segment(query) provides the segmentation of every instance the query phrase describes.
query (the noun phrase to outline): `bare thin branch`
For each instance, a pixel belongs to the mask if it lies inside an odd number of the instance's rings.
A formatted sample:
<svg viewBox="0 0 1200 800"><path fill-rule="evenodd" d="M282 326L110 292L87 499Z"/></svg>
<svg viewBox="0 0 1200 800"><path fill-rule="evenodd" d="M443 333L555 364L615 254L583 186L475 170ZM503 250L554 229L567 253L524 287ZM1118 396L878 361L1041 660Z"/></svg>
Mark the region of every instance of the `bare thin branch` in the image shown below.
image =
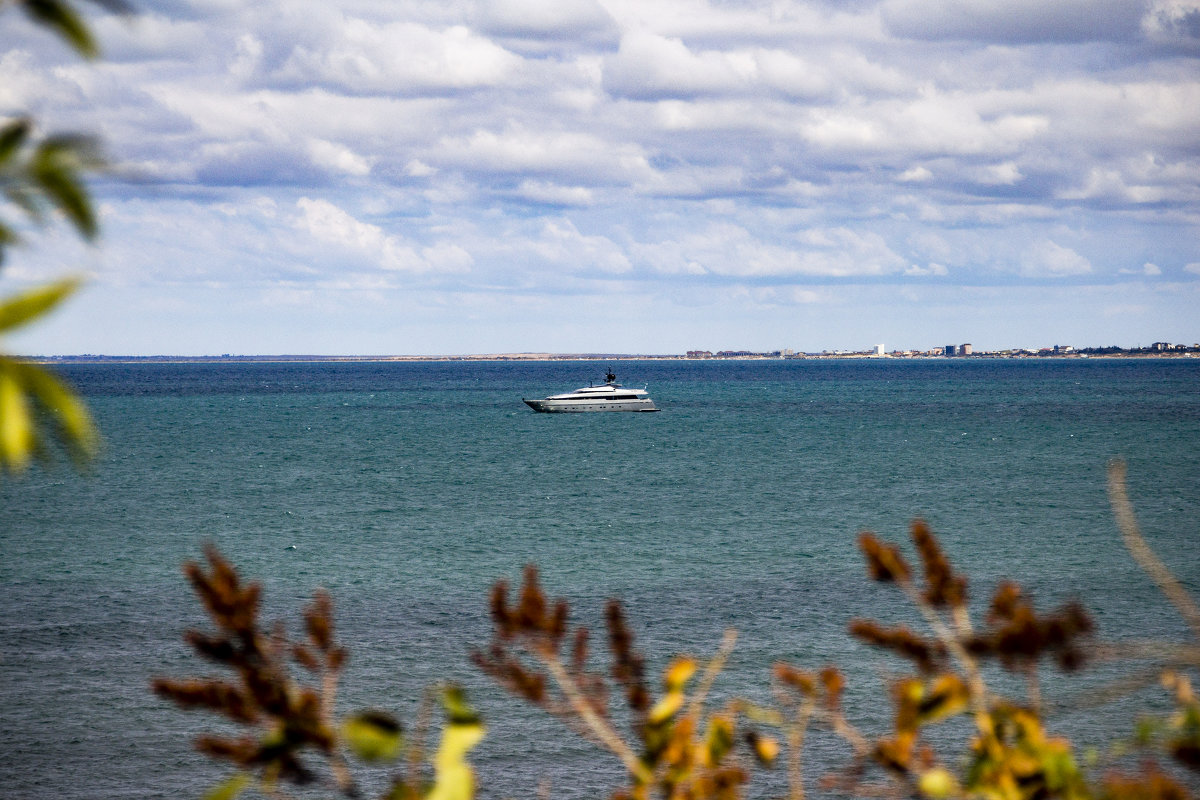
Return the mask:
<svg viewBox="0 0 1200 800"><path fill-rule="evenodd" d="M737 638L737 630L730 628L725 631L722 643L716 655L708 662L700 683L693 697L689 707L689 715L698 720L709 692L718 674L722 671L727 660L734 648Z"/></svg>
<svg viewBox="0 0 1200 800"><path fill-rule="evenodd" d="M541 659L569 702L579 716L606 747L619 757L631 774L646 782L651 781L654 777L624 740L616 732L609 723L598 715L589 703L557 657L548 656Z"/></svg>
<svg viewBox="0 0 1200 800"><path fill-rule="evenodd" d="M1151 549L1140 531L1126 488L1126 463L1119 458L1109 463L1108 476L1108 486L1110 501L1125 545L1139 565L1151 578L1184 618L1196 638L1200 640L1200 609L1175 576Z"/></svg>

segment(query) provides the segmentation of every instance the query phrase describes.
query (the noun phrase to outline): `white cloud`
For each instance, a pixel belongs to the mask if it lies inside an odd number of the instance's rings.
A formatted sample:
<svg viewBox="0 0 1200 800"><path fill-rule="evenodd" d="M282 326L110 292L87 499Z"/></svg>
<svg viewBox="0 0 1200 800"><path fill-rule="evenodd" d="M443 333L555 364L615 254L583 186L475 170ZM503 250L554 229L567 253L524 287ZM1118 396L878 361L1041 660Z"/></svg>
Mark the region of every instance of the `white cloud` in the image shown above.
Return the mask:
<svg viewBox="0 0 1200 800"><path fill-rule="evenodd" d="M262 41L250 33L244 33L238 39L236 45L236 54L229 66L229 72L236 77L245 79L255 74L260 67L264 49Z"/></svg>
<svg viewBox="0 0 1200 800"><path fill-rule="evenodd" d="M1019 168L1014 162L1010 161L1000 164L985 167L979 178L980 183L994 185L1012 185L1024 178Z"/></svg>
<svg viewBox="0 0 1200 800"><path fill-rule="evenodd" d="M1200 262L1193 262L1186 264L1183 268L1183 270L1188 273L1200 275Z"/></svg>
<svg viewBox="0 0 1200 800"><path fill-rule="evenodd" d="M574 186L564 186L545 181L527 180L521 183L517 191L518 195L533 202L551 205L576 206L588 206L593 204L594 200L593 192L586 187Z"/></svg>
<svg viewBox="0 0 1200 800"><path fill-rule="evenodd" d="M1015 153L1049 128L1049 119L1041 114L1019 113L995 113L985 107L986 97L957 92L948 93L926 88L913 98L812 109L800 131L810 143L832 150L891 153L966 155Z"/></svg>
<svg viewBox="0 0 1200 800"><path fill-rule="evenodd" d="M1150 3L1140 26L1146 35L1153 40L1187 44L1194 48L1200 49L1200 4L1194 0L1156 0Z"/></svg>
<svg viewBox="0 0 1200 800"><path fill-rule="evenodd" d="M700 274L736 277L802 276L836 278L879 276L899 272L905 264L878 234L857 232L844 228L805 230L789 242L777 243L759 238L746 228L727 223L713 225L700 232L693 232L677 239L636 246L634 255L662 274Z"/></svg>
<svg viewBox="0 0 1200 800"><path fill-rule="evenodd" d="M609 274L620 274L630 272L632 265L622 249L606 237L582 234L571 221L561 218L555 218L546 221L538 236L530 241L530 251L551 266L584 272L593 271Z"/></svg>
<svg viewBox="0 0 1200 800"><path fill-rule="evenodd" d="M533 130L524 126L508 125L504 131L478 130L466 137L446 139L439 143L437 161L441 164L485 172L508 173L523 173L585 178L598 183L621 182L649 174L649 167L639 147L610 142L593 133Z"/></svg>
<svg viewBox="0 0 1200 800"><path fill-rule="evenodd" d="M129 15L100 15L93 20L95 36L103 45L103 56L108 61L161 60L177 60L204 51L207 46L211 46L211 40L204 24L200 20L171 19L164 14L140 8L137 13Z"/></svg>
<svg viewBox="0 0 1200 800"><path fill-rule="evenodd" d="M638 98L684 97L732 90L747 83L753 75L755 66L753 60L741 54L724 52L694 53L679 39L636 30L622 38L619 52L608 60L604 74L605 88L613 94Z"/></svg>
<svg viewBox="0 0 1200 800"><path fill-rule="evenodd" d="M441 243L419 250L399 237L386 234L379 226L359 221L342 209L326 200L301 197L296 204L301 213L295 222L296 227L307 232L317 241L332 244L386 270L422 272L432 270L458 272L468 270L472 263L470 255L458 245Z"/></svg>
<svg viewBox="0 0 1200 800"><path fill-rule="evenodd" d="M945 266L931 261L929 264L923 267L915 264L904 270L904 275L916 277L935 276L945 276L949 274L949 269Z"/></svg>
<svg viewBox="0 0 1200 800"><path fill-rule="evenodd" d="M1155 186L1137 185L1128 185L1120 170L1093 167L1089 172L1082 186L1061 192L1059 196L1063 199L1072 200L1103 199L1136 203L1153 203L1163 199L1163 189Z"/></svg>
<svg viewBox="0 0 1200 800"><path fill-rule="evenodd" d="M933 176L932 172L923 166L916 166L906 170L898 176L898 180L902 182L923 182L931 180Z"/></svg>
<svg viewBox="0 0 1200 800"><path fill-rule="evenodd" d="M1031 277L1048 277L1052 278L1073 276L1086 274L1092 271L1092 264L1077 252L1047 239L1036 244L1027 251L1022 259L1020 267L1021 274Z"/></svg>
<svg viewBox="0 0 1200 800"><path fill-rule="evenodd" d="M289 84L319 84L335 86L350 92L427 92L495 86L503 82L520 64L519 58L486 38L472 33L467 27L460 25L438 30L416 23L373 24L363 19L347 18L329 32L329 41L296 45L283 65L271 77Z"/></svg>
<svg viewBox="0 0 1200 800"><path fill-rule="evenodd" d="M366 159L341 145L320 139L312 139L309 143L309 152L312 159L317 165L356 176L365 176L371 171L371 165Z"/></svg>
<svg viewBox="0 0 1200 800"><path fill-rule="evenodd" d="M1121 274L1145 276L1146 277L1154 277L1162 275L1162 270L1158 265L1148 262L1138 269L1124 268L1117 271Z"/></svg>

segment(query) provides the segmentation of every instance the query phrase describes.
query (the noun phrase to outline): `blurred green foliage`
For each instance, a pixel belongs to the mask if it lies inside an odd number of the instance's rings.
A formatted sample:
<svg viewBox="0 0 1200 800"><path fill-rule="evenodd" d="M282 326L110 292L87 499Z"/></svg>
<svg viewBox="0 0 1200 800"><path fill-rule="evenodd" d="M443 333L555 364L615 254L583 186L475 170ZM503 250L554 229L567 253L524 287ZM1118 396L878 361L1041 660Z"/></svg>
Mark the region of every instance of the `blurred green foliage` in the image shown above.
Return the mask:
<svg viewBox="0 0 1200 800"><path fill-rule="evenodd" d="M67 220L84 240L93 241L99 233L96 214L82 175L103 166L95 142L89 137L73 134L37 135L35 122L27 116L0 122L0 193L35 226L45 225L55 212ZM66 385L42 368L0 352L0 473L20 473L34 458L45 459L54 451L50 443L57 441L79 467L87 463L96 453L99 437L86 406ZM0 11L15 5L36 23L53 31L82 57L95 58L99 51L91 30L77 8L65 0L0 0ZM77 290L80 281L67 279L0 299L0 337L40 318ZM4 265L9 249L23 240L13 223L0 218L0 268ZM117 11L126 7L117 0L101 3Z"/></svg>

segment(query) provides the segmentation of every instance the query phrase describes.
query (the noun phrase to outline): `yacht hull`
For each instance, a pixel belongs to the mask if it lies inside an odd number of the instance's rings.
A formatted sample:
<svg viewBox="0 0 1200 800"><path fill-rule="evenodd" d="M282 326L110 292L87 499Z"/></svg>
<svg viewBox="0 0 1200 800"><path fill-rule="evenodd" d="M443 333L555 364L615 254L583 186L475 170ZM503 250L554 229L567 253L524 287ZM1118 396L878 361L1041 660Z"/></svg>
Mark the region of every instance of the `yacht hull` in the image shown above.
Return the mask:
<svg viewBox="0 0 1200 800"><path fill-rule="evenodd" d="M659 410L650 399L622 400L589 399L585 400L531 400L523 398L523 402L536 411L546 413L610 412L653 412Z"/></svg>

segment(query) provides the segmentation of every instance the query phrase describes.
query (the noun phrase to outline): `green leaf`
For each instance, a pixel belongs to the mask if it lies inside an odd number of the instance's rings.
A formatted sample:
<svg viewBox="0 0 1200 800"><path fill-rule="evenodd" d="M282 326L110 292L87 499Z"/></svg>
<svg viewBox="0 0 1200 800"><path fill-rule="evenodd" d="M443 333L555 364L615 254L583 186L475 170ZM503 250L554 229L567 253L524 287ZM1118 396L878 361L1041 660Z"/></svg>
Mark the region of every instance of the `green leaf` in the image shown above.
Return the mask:
<svg viewBox="0 0 1200 800"><path fill-rule="evenodd" d="M99 49L89 29L80 16L67 3L60 0L24 0L22 5L28 15L36 22L50 28L85 58L95 58L99 53Z"/></svg>
<svg viewBox="0 0 1200 800"><path fill-rule="evenodd" d="M480 719L479 715L467 702L465 693L460 687L452 685L445 688L442 695L443 705L447 718L451 723L464 724L478 723Z"/></svg>
<svg viewBox="0 0 1200 800"><path fill-rule="evenodd" d="M79 279L70 278L17 295L0 302L0 332L9 331L43 315L75 291L79 285Z"/></svg>
<svg viewBox="0 0 1200 800"><path fill-rule="evenodd" d="M20 118L0 128L0 165L11 158L25 142L31 129L31 124L29 118Z"/></svg>
<svg viewBox="0 0 1200 800"><path fill-rule="evenodd" d="M38 147L30 167L31 176L42 190L71 221L79 232L87 239L93 239L98 231L97 221L88 195L76 173L77 167L91 160L90 154L85 153L80 146L61 140L48 140Z"/></svg>
<svg viewBox="0 0 1200 800"><path fill-rule="evenodd" d="M240 771L205 794L204 800L234 800L252 783L249 775Z"/></svg>
<svg viewBox="0 0 1200 800"><path fill-rule="evenodd" d="M357 756L366 761L386 761L395 759L400 753L403 745L403 731L401 725L391 715L377 711L365 711L350 717L343 723L342 732L347 743Z"/></svg>
<svg viewBox="0 0 1200 800"><path fill-rule="evenodd" d="M719 765L733 747L734 743L734 731L732 723L728 719L718 716L710 720L706 742L709 764L714 766Z"/></svg>
<svg viewBox="0 0 1200 800"><path fill-rule="evenodd" d="M1155 739L1161 733L1163 725L1160 721L1152 717L1143 717L1138 719L1134 733L1134 740L1138 746L1147 746L1153 743Z"/></svg>

